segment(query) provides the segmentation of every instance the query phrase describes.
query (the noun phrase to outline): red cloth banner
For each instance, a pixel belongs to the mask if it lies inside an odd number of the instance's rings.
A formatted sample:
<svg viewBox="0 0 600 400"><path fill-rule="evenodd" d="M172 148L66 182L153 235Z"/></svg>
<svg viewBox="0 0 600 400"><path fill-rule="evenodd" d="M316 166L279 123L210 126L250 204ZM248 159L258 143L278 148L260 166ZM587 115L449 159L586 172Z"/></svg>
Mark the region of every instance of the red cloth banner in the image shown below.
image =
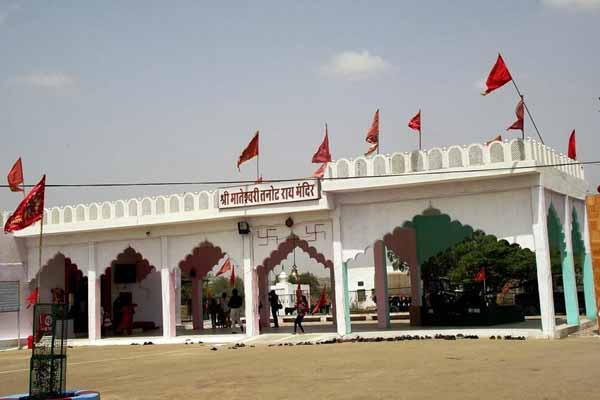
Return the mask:
<svg viewBox="0 0 600 400"><path fill-rule="evenodd" d="M24 183L22 163L20 156L10 170L7 177L9 188L12 192L21 192L25 190L19 186Z"/></svg>
<svg viewBox="0 0 600 400"><path fill-rule="evenodd" d="M366 153L363 155L368 156L370 155L378 150L378 143L374 143L368 148Z"/></svg>
<svg viewBox="0 0 600 400"><path fill-rule="evenodd" d="M256 131L254 136L247 146L240 155L237 164L238 171L242 163L247 161L259 155L259 131Z"/></svg>
<svg viewBox="0 0 600 400"><path fill-rule="evenodd" d="M523 131L524 127L524 100L522 95L516 107L515 112L517 119L512 125L505 129L508 130L519 130Z"/></svg>
<svg viewBox="0 0 600 400"><path fill-rule="evenodd" d="M413 117L411 119L408 124L408 127L419 132L420 135L421 131L421 110L419 110L417 114Z"/></svg>
<svg viewBox="0 0 600 400"><path fill-rule="evenodd" d="M45 186L45 180L46 176L44 175L38 184L36 184L18 206L13 214L8 218L4 227L5 232L14 232L25 228L39 221L43 218Z"/></svg>
<svg viewBox="0 0 600 400"><path fill-rule="evenodd" d="M231 287L234 287L236 278L235 273L235 268L232 268L229 282Z"/></svg>
<svg viewBox="0 0 600 400"><path fill-rule="evenodd" d="M499 55L495 64L491 70L488 77L486 81L486 91L481 94L484 96L501 87L512 80L512 77L500 53Z"/></svg>
<svg viewBox="0 0 600 400"><path fill-rule="evenodd" d="M312 176L316 178L323 178L327 164L327 162L325 162L314 172Z"/></svg>
<svg viewBox="0 0 600 400"><path fill-rule="evenodd" d="M227 258L223 263L216 275L217 276L219 276L233 269L232 268L231 258Z"/></svg>
<svg viewBox="0 0 600 400"><path fill-rule="evenodd" d="M574 160L576 160L576 137L575 130L574 128L569 138L568 147L568 157Z"/></svg>
<svg viewBox="0 0 600 400"><path fill-rule="evenodd" d="M375 112L371 126L368 131L366 137L366 142L372 144L378 143L379 127L379 109Z"/></svg>
<svg viewBox="0 0 600 400"><path fill-rule="evenodd" d="M29 308L37 303L38 295L38 288L34 288L26 299L26 304L27 304L26 308L29 309Z"/></svg>
<svg viewBox="0 0 600 400"><path fill-rule="evenodd" d="M315 305L312 312L314 314L318 312L319 312L320 308L326 305L327 304L326 293L326 287L323 287L320 297L318 301Z"/></svg>
<svg viewBox="0 0 600 400"><path fill-rule="evenodd" d="M312 158L312 163L322 163L331 162L332 160L329 147L328 130L327 123L325 129L325 136L323 141Z"/></svg>
<svg viewBox="0 0 600 400"><path fill-rule="evenodd" d="M473 280L477 282L480 282L486 280L487 278L485 267L481 267L479 272L474 276Z"/></svg>

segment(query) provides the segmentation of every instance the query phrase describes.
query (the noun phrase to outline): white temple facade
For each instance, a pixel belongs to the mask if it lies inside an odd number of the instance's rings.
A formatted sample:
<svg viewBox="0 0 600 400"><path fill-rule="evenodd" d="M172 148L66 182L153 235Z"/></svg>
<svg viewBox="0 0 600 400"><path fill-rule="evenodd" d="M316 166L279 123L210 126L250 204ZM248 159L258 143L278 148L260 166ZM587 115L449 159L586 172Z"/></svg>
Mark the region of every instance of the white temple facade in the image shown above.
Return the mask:
<svg viewBox="0 0 600 400"><path fill-rule="evenodd" d="M420 264L424 261L426 246L440 239L419 228L419 218L433 214L447 216L449 225L480 230L535 252L541 319L540 335L556 337L556 324L547 222L551 211L558 217L563 232L571 232L576 221L585 243L584 283L586 294L585 305L578 304L574 279L563 281L567 299L567 318L570 325L580 325L579 307L586 309L586 318L597 318L591 273L591 256L585 204L587 186L583 169L572 160L536 140L517 140L469 145L334 161L328 166L325 179L273 182L207 191L53 207L44 210L44 247L39 249L39 224L3 237L1 244L0 280L19 280L22 284L22 303L40 276L39 252L42 251L42 271L58 262L70 271L78 288L85 291L88 336L91 341L101 340L101 306L114 298L116 271L136 264L137 274L122 290L160 299L152 304L139 304L139 312L156 321L166 338L176 336L179 291L177 270L185 270L199 280L226 255L240 268L236 273L243 279L246 335L255 336L268 321L268 307L259 308L259 304L267 304L268 274L297 247L326 268L331 277L334 324L339 336L351 333L348 265L371 249L374 253L375 285L379 298L386 298L386 264L381 252L385 247L395 249L410 265L414 307L420 306ZM12 314L0 314L0 340L14 338L16 322ZM571 234L565 236L563 277L574 277ZM25 337L31 330L31 310L22 306L21 331ZM377 309L379 327L389 326L389 311L383 304ZM52 288L42 272L42 297ZM239 229L239 222L248 223L248 232ZM5 212L0 215L3 224L9 214ZM120 282L129 282L124 271Z"/></svg>

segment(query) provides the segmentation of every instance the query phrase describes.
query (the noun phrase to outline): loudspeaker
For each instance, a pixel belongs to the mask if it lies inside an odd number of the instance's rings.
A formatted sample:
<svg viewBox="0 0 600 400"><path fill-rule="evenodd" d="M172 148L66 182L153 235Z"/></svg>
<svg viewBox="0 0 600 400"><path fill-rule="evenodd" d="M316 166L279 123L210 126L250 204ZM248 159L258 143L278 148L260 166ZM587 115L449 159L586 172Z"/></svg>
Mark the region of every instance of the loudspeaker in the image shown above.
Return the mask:
<svg viewBox="0 0 600 400"><path fill-rule="evenodd" d="M240 235L248 234L250 231L249 224L245 221L242 221L238 222L238 231Z"/></svg>

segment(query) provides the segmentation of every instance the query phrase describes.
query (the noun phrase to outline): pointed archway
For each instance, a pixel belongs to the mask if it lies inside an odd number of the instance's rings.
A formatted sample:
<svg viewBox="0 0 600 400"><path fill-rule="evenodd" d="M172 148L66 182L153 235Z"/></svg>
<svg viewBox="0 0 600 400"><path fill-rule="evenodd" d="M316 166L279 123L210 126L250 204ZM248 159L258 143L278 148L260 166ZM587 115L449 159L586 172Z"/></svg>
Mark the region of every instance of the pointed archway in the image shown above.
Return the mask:
<svg viewBox="0 0 600 400"><path fill-rule="evenodd" d="M156 329L162 325L162 303L160 275L156 268L140 253L129 245L113 259L100 276L100 302L104 315L99 315L102 322L102 336L108 336L112 334L128 334L130 329L141 329L145 332ZM131 325L125 326L123 318L123 307L133 307L134 313L131 319ZM105 320L111 320L111 328L105 327Z"/></svg>
<svg viewBox="0 0 600 400"><path fill-rule="evenodd" d="M333 262L327 258L314 247L309 244L306 240L300 239L296 234L292 234L284 241L279 243L278 247L274 250L256 267L258 278L259 303L263 305L260 309L259 314L259 323L261 328L265 328L269 327L270 316L271 310L270 311L268 296L269 288L268 273L283 261L297 248L303 250L307 255L325 268L329 270L332 294L335 293L335 284ZM332 320L334 325L336 324L335 301L335 296L331 295L331 304Z"/></svg>
<svg viewBox="0 0 600 400"><path fill-rule="evenodd" d="M203 304L202 283L207 274L228 254L219 247L214 245L208 241L203 241L188 254L178 265L181 271L189 276L192 281L192 325L194 330L203 330Z"/></svg>

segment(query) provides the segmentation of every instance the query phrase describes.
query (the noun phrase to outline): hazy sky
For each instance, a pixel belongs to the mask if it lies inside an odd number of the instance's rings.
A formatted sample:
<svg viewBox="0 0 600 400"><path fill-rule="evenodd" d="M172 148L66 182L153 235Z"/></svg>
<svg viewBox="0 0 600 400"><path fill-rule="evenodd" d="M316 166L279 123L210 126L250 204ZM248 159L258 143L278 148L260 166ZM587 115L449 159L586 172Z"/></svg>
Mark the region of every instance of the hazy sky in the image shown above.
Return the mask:
<svg viewBox="0 0 600 400"><path fill-rule="evenodd" d="M600 0L430 1L327 1L177 2L154 1L0 1L0 123L3 139L0 148L0 171L7 171L18 156L23 156L26 180L29 184L46 172L48 183L89 183L131 181L175 181L253 178L254 163L244 165L240 174L235 167L237 157L256 129L261 129L261 161L264 178L308 176L316 168L309 159L322 139L324 123L328 122L333 158L357 156L365 151L364 137L375 109L381 108L381 139L383 152L414 150L418 139L405 125L418 108L423 109L423 147L482 142L492 138L513 122L517 95L509 85L485 98L479 95L480 87L500 50L519 85L548 144L565 153L570 129L576 128L580 160L599 160L600 108ZM47 204L52 205L202 189L175 187L170 188L120 189L48 189ZM3 190L0 196L0 208L12 209L21 197ZM600 183L600 167L585 168L592 188ZM502 135L514 138L517 132Z"/></svg>

